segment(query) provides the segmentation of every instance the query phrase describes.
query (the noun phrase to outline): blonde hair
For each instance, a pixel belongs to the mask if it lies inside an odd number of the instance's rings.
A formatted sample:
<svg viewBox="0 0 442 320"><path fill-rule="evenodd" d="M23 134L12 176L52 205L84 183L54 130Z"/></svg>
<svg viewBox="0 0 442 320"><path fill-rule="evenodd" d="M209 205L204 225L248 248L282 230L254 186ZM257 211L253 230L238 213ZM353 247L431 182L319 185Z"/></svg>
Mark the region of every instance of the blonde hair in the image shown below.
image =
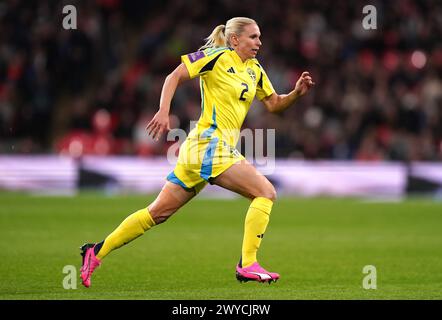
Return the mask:
<svg viewBox="0 0 442 320"><path fill-rule="evenodd" d="M209 48L213 48L230 46L230 41L229 43L230 36L234 34L239 36L244 30L244 27L251 24L257 24L254 20L249 18L243 17L236 17L227 21L225 25L218 25L206 39L205 37L206 43L198 50L203 50Z"/></svg>

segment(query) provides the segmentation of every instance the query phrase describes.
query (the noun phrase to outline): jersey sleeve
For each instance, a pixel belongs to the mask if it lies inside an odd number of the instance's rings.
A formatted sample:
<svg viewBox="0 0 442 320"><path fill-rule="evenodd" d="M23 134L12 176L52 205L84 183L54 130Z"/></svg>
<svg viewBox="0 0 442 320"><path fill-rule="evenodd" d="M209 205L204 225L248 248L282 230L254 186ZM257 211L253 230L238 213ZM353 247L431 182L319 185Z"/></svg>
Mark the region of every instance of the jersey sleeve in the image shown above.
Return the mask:
<svg viewBox="0 0 442 320"><path fill-rule="evenodd" d="M214 64L219 57L220 54L222 54L222 51L213 54L207 50L199 51L187 54L181 56L181 61L185 64L190 76L190 78L194 78L203 74L213 69Z"/></svg>
<svg viewBox="0 0 442 320"><path fill-rule="evenodd" d="M272 84L263 68L259 65L259 66L261 73L259 77L260 77L257 84L256 97L260 100L262 100L270 95L275 92L275 91Z"/></svg>

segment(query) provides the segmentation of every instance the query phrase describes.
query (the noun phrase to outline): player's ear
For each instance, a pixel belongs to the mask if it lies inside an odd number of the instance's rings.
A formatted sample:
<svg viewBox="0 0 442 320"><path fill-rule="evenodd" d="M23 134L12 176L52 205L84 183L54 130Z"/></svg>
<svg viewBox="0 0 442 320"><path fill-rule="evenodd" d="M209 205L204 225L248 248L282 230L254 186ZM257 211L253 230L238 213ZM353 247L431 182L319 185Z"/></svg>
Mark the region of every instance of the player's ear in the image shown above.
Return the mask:
<svg viewBox="0 0 442 320"><path fill-rule="evenodd" d="M238 37L236 34L232 34L230 38L230 42L233 46L237 46L239 42Z"/></svg>

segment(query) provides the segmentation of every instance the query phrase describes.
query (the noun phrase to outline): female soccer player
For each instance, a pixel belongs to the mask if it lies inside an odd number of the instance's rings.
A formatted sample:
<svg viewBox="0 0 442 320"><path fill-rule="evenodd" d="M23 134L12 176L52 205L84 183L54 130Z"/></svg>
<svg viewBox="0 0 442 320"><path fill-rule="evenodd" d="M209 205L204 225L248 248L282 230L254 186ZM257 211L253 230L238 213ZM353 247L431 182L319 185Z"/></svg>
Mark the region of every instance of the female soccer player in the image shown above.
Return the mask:
<svg viewBox="0 0 442 320"><path fill-rule="evenodd" d="M252 101L256 95L270 112L279 112L287 108L308 91L314 84L308 72L303 72L296 84L294 90L287 94L277 95L263 68L255 58L261 46L259 27L254 20L242 17L231 18L225 25L218 25L207 39L207 43L198 51L181 57L182 62L165 80L161 94L159 110L145 128L149 134L157 141L164 131L169 130L169 114L171 102L178 85L192 78L200 76L201 98L201 115L197 124L181 147L175 169L168 175L166 183L157 197L150 205L130 215L102 242L85 244L81 247L82 261L81 275L83 286L90 287L92 273L101 263L102 259L112 251L130 242L154 226L165 221L203 189L208 182L240 194L250 199L251 203L246 215L241 257L236 269L236 278L241 281L273 282L280 278L279 274L267 271L258 264L256 255L267 226L273 203L276 198L276 192L272 184L261 174L235 149L240 129Z"/></svg>

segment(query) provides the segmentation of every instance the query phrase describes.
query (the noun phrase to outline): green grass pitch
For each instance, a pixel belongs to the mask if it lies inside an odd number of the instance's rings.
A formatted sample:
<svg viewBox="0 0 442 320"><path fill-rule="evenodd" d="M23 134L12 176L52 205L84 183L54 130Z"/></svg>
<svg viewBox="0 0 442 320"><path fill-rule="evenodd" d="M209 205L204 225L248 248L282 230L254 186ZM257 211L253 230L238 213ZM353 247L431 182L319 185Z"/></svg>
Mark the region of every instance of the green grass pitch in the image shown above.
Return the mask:
<svg viewBox="0 0 442 320"><path fill-rule="evenodd" d="M231 200L213 200L196 198L165 223L154 228L128 245L110 254L93 276L91 288L85 289L78 280L77 289L63 289L64 265L75 265L78 277L80 262L79 247L84 241L100 241L129 214L146 205L153 197L131 196L107 197L103 195L87 194L74 197L40 197L6 193L0 193L0 299L229 299L279 299L284 300L309 299L442 299L442 203L416 199L395 203L373 203L352 199L316 199L282 198L275 203L270 222L257 257L264 267L281 274L281 279L275 284L239 283L235 278L234 268L239 258L243 232L243 223L249 201L243 199ZM362 285L365 275L362 271L365 265L375 265L377 272L377 289L365 290Z"/></svg>

